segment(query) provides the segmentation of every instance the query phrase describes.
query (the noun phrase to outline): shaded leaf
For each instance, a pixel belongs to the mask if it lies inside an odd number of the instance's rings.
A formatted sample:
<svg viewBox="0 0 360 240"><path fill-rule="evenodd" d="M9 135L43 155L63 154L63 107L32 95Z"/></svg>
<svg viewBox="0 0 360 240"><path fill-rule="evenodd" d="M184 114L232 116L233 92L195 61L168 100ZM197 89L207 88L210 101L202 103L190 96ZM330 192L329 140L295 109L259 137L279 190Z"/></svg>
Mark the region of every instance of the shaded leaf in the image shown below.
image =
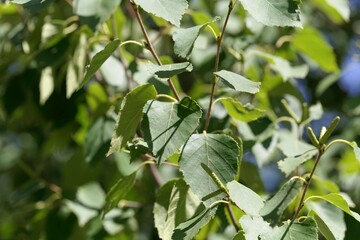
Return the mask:
<svg viewBox="0 0 360 240"><path fill-rule="evenodd" d="M270 200L266 201L264 206L260 211L260 215L264 217L264 219L268 219L271 220L275 222L279 219L283 212L287 207L295 198L301 190L304 184L304 181L298 177L293 177L283 185L280 189Z"/></svg>
<svg viewBox="0 0 360 240"><path fill-rule="evenodd" d="M234 181L227 183L228 192L229 190L230 199L242 210L248 215L254 216L258 216L260 211L264 206L264 201L259 195L249 188L235 181Z"/></svg>
<svg viewBox="0 0 360 240"><path fill-rule="evenodd" d="M284 223L285 224L280 227L276 227L271 231L261 236L261 240L272 240L276 239L287 240L318 240L317 226L315 221L312 217L307 217L306 219L301 221L290 222L290 220Z"/></svg>
<svg viewBox="0 0 360 240"><path fill-rule="evenodd" d="M164 19L168 21L178 27L180 26L180 20L182 19L182 15L184 14L186 9L188 8L188 4L186 0L135 0L136 3L143 9L147 12Z"/></svg>
<svg viewBox="0 0 360 240"><path fill-rule="evenodd" d="M132 188L135 183L136 177L136 172L133 173L120 179L116 184L112 186L109 192L107 193L106 198L105 207L104 205L103 213L104 215L112 209L116 207L121 199L123 199Z"/></svg>
<svg viewBox="0 0 360 240"><path fill-rule="evenodd" d="M189 240L193 239L203 226L204 226L215 216L217 208L217 205L216 207L210 208L210 209L202 207L193 217L186 221L186 222L182 223L176 227L172 236L172 240Z"/></svg>
<svg viewBox="0 0 360 240"><path fill-rule="evenodd" d="M79 187L76 194L77 200L85 206L90 208L101 209L105 203L105 194L99 183L95 182L91 182Z"/></svg>
<svg viewBox="0 0 360 240"><path fill-rule="evenodd" d="M194 44L200 33L205 27L214 22L219 20L221 18L216 18L212 21L210 21L204 24L184 29L179 29L175 30L175 31L172 38L173 38L174 44L174 52L179 56L187 59L190 57Z"/></svg>
<svg viewBox="0 0 360 240"><path fill-rule="evenodd" d="M299 51L307 56L318 64L320 68L327 72L337 72L339 71L334 52L330 45L316 29L309 26L306 26L305 28L293 35L292 40L292 45Z"/></svg>
<svg viewBox="0 0 360 240"><path fill-rule="evenodd" d="M95 163L100 160L104 158L109 148L110 142L115 124L115 121L111 118L105 117L101 117L95 121L95 122L90 128L86 136L84 147L85 158L86 162L91 163Z"/></svg>
<svg viewBox="0 0 360 240"><path fill-rule="evenodd" d="M316 155L317 151L318 150L312 150L307 152L306 152L303 154L292 157L288 157L283 160L279 161L278 164L280 170L285 173L286 176L288 176L294 171L302 164L307 161L311 159Z"/></svg>
<svg viewBox="0 0 360 240"><path fill-rule="evenodd" d="M201 109L196 102L188 97L186 97L179 102L173 103L169 102L151 101L144 108L144 119L142 123L142 128L144 132L144 138L145 140L157 159L159 165L160 164L178 150L188 139L198 126L202 113Z"/></svg>
<svg viewBox="0 0 360 240"><path fill-rule="evenodd" d="M326 14L327 17L331 19L334 23L340 24L344 22L345 21L349 21L350 15L349 1L347 0L312 0L311 3L313 4Z"/></svg>
<svg viewBox="0 0 360 240"><path fill-rule="evenodd" d="M121 40L117 39L113 41L112 41L106 45L104 49L97 53L92 59L90 63L90 64L85 67L85 75L83 80L81 83L79 88L83 87L86 82L90 80L90 79L97 71L101 66L113 53L118 47L120 45L120 41Z"/></svg>
<svg viewBox="0 0 360 240"><path fill-rule="evenodd" d="M157 93L155 87L151 84L146 84L137 87L127 94L123 100L116 124L115 130L112 137L111 142L111 146L107 154L108 156L126 145L129 140L131 140L135 133L138 125L142 117L143 113L143 109L147 101L151 100L156 98Z"/></svg>
<svg viewBox="0 0 360 240"><path fill-rule="evenodd" d="M153 214L154 212L155 225L158 231L159 237L164 240L171 239L174 229L181 223L185 222L189 217L193 216L197 208L201 203L191 191L189 191L189 187L184 181L180 179L181 180L173 180L168 182L158 190L160 191L157 194L156 201L154 207Z"/></svg>
<svg viewBox="0 0 360 240"><path fill-rule="evenodd" d="M230 137L226 135L210 134L205 133L201 134L193 134L184 147L182 151L180 161L179 160L180 169L183 173L185 181L189 184L193 192L203 201L205 206L209 206L216 201L225 197L225 195L218 185L206 170L210 170L219 180L223 185L235 179L237 175L238 167L238 158L240 154L240 150L236 141Z"/></svg>
<svg viewBox="0 0 360 240"><path fill-rule="evenodd" d="M299 1L295 0L254 0L250 1L244 0L240 0L241 3L246 10L258 21L265 25L270 26L282 26L301 27L300 16Z"/></svg>
<svg viewBox="0 0 360 240"><path fill-rule="evenodd" d="M166 80L185 71L190 72L194 69L191 63L187 62L182 63L178 63L162 65L157 65L150 62L149 61L146 65L146 67L147 71L154 75L155 78L159 80Z"/></svg>
<svg viewBox="0 0 360 240"><path fill-rule="evenodd" d="M337 193L332 193L322 196L313 196L309 197L304 201L306 202L310 200L323 200L328 202L332 204L343 211L348 214L354 218L359 222L360 222L360 217L359 213L355 212L350 210L349 205L349 204L346 200L341 194Z"/></svg>
<svg viewBox="0 0 360 240"><path fill-rule="evenodd" d="M260 109L252 107L250 104L242 105L242 103L237 101L232 98L221 98L220 100L223 105L227 111L229 115L233 118L243 122L250 122L255 120L261 117L264 113L264 111Z"/></svg>
<svg viewBox="0 0 360 240"><path fill-rule="evenodd" d="M242 76L233 72L231 72L226 70L222 70L218 72L213 73L222 79L226 85L233 89L237 91L251 93L253 94L258 92L261 84L260 82L256 82L249 80Z"/></svg>
<svg viewBox="0 0 360 240"><path fill-rule="evenodd" d="M54 1L55 0L11 0L11 3L17 4L21 4L24 8L28 10L32 13L36 13L40 11L44 8L48 6L50 3Z"/></svg>
<svg viewBox="0 0 360 240"><path fill-rule="evenodd" d="M98 211L86 207L78 203L68 200L64 200L64 202L67 208L68 208L75 214L78 219L79 226L82 227L92 219L97 216L98 216Z"/></svg>

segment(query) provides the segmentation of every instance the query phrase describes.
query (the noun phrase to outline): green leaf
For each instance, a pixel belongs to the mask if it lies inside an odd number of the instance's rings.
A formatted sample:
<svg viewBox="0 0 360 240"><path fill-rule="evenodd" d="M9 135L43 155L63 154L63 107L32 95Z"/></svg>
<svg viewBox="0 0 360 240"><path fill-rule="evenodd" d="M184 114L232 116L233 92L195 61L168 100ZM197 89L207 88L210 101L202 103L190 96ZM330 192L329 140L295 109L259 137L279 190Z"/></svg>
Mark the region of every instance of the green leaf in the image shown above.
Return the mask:
<svg viewBox="0 0 360 240"><path fill-rule="evenodd" d="M218 185L202 166L203 164L214 173L223 185L235 179L237 174L238 162L238 158L240 153L240 149L236 141L230 137L226 135L210 134L205 133L201 134L193 134L184 147L181 154L179 164L185 180L190 186L192 190L204 203L207 207L216 201L225 197L225 195Z"/></svg>
<svg viewBox="0 0 360 240"><path fill-rule="evenodd" d="M333 73L339 71L334 52L330 45L326 41L320 33L314 27L306 26L305 28L293 35L292 40L292 45L299 51L307 56L318 64L324 71Z"/></svg>
<svg viewBox="0 0 360 240"><path fill-rule="evenodd" d="M44 8L48 6L50 3L54 1L55 0L11 0L11 3L17 4L21 4L24 8L28 10L32 13L36 13L40 11Z"/></svg>
<svg viewBox="0 0 360 240"><path fill-rule="evenodd" d="M199 123L202 113L201 109L196 102L188 97L186 97L179 102L173 103L169 102L151 101L144 107L144 119L142 123L142 128L144 132L144 138L150 148L160 164L180 148L189 138L196 129Z"/></svg>
<svg viewBox="0 0 360 240"><path fill-rule="evenodd" d="M246 10L258 21L265 25L270 26L277 26L284 27L282 26L300 27L302 26L300 20L300 15L299 2L301 1L295 0L254 0L250 1L246 0L240 0L241 3Z"/></svg>
<svg viewBox="0 0 360 240"><path fill-rule="evenodd" d="M82 227L92 219L97 216L98 216L98 211L86 207L78 203L68 200L64 200L65 206L69 209L75 214L78 219L79 226Z"/></svg>
<svg viewBox="0 0 360 240"><path fill-rule="evenodd" d="M329 18L335 23L340 24L344 22L345 21L349 21L350 15L349 1L347 0L312 0L311 3L313 4L326 14L325 15Z"/></svg>
<svg viewBox="0 0 360 240"><path fill-rule="evenodd" d="M260 215L264 217L264 219L268 219L273 221L275 222L279 219L283 212L287 207L295 198L301 190L304 184L304 180L303 180L298 177L293 177L282 186L281 188L270 200L266 201L264 206L260 211Z"/></svg>
<svg viewBox="0 0 360 240"><path fill-rule="evenodd" d="M310 200L323 200L328 202L332 204L343 211L348 214L354 218L359 222L360 222L360 216L359 214L355 212L350 210L348 202L345 199L341 194L337 193L332 193L322 196L312 196L306 199L305 202L305 203Z"/></svg>
<svg viewBox="0 0 360 240"><path fill-rule="evenodd" d="M266 233L271 231L272 229L269 223L265 221L262 217L245 215L240 220L241 226L245 233L245 239L248 240L252 240L259 239L259 236Z"/></svg>
<svg viewBox="0 0 360 240"><path fill-rule="evenodd" d="M89 25L90 28L95 29L99 23L101 23L108 19L114 12L119 5L121 1L122 0L114 0L110 1L106 0L74 0L73 6L74 6L74 13L80 17L80 21L81 23Z"/></svg>
<svg viewBox="0 0 360 240"><path fill-rule="evenodd" d="M193 68L192 64L188 62L171 64L161 65L157 65L150 62L149 61L146 65L146 69L152 74L154 74L154 77L159 80L166 80L185 71L190 72L194 69Z"/></svg>
<svg viewBox="0 0 360 240"><path fill-rule="evenodd" d="M286 60L280 57L256 50L251 50L247 53L250 54L256 54L256 55L265 59L270 63L270 68L275 71L279 73L282 77L284 81L295 78L305 78L308 73L309 69L308 65L292 66L290 65L289 61Z"/></svg>
<svg viewBox="0 0 360 240"><path fill-rule="evenodd" d="M339 209L332 205L328 203L316 202L312 202L307 204L311 209L309 216L315 217L314 218L320 231L325 237L328 240L343 240L345 237L346 225L344 219L344 213Z"/></svg>
<svg viewBox="0 0 360 240"><path fill-rule="evenodd" d="M113 41L112 41L106 45L104 49L97 53L92 59L90 63L90 64L85 67L85 75L83 80L79 88L83 87L85 83L89 81L90 79L97 71L102 65L113 53L119 46L120 45L120 41L121 40L117 39Z"/></svg>
<svg viewBox="0 0 360 240"><path fill-rule="evenodd" d="M190 56L195 42L198 37L200 33L205 27L218 20L220 18L216 18L212 21L210 21L204 24L184 29L179 29L175 30L175 31L172 38L173 38L174 44L174 53L183 58L189 59Z"/></svg>
<svg viewBox="0 0 360 240"><path fill-rule="evenodd" d="M100 209L104 206L105 202L105 194L99 183L95 182L91 182L79 187L76 194L77 200L85 206L91 208Z"/></svg>
<svg viewBox="0 0 360 240"><path fill-rule="evenodd" d="M219 99L227 111L229 115L233 118L243 122L250 122L256 120L261 117L264 113L264 111L260 109L252 107L250 104L242 105L242 103L235 100L233 98L227 97L228 98L223 98Z"/></svg>
<svg viewBox="0 0 360 240"><path fill-rule="evenodd" d="M264 201L259 195L249 188L235 181L234 181L227 183L227 187L229 192L230 198L240 209L244 211L247 215L258 216L260 211L264 206Z"/></svg>
<svg viewBox="0 0 360 240"><path fill-rule="evenodd" d="M198 213L188 220L186 222L182 223L176 227L172 236L172 240L192 240L202 227L206 225L215 215L216 214L217 206L216 207L210 208L211 209L202 207L198 212L197 210Z"/></svg>
<svg viewBox="0 0 360 240"><path fill-rule="evenodd" d="M288 132L289 131L282 131L280 134L280 139L278 145L278 147L283 153L286 157L293 157L291 158L298 156L308 153L312 152L315 148L315 147L303 141L300 141L296 135L296 134Z"/></svg>
<svg viewBox="0 0 360 240"><path fill-rule="evenodd" d="M115 121L111 118L105 117L99 117L95 122L90 128L86 136L84 147L85 157L85 161L89 163L95 163L104 158L108 150L115 125Z"/></svg>
<svg viewBox="0 0 360 240"><path fill-rule="evenodd" d="M44 105L49 98L53 92L55 88L54 78L52 68L50 67L46 67L46 68L42 70L41 75L39 86L40 94L40 104L43 105Z"/></svg>
<svg viewBox="0 0 360 240"><path fill-rule="evenodd" d="M233 89L237 91L250 93L254 94L258 92L261 84L260 82L255 82L251 81L240 75L226 70L222 70L218 72L213 73L222 79L226 85Z"/></svg>
<svg viewBox="0 0 360 240"><path fill-rule="evenodd" d="M353 151L357 160L360 162L360 149L355 141L354 140L351 144L353 149Z"/></svg>
<svg viewBox="0 0 360 240"><path fill-rule="evenodd" d="M117 151L121 148L125 146L129 140L131 140L135 133L138 125L143 115L143 109L147 101L151 100L156 98L157 94L155 87L151 84L146 84L137 87L127 94L123 100L120 111L118 117L117 122L114 133L111 140L111 146L107 154L107 156Z"/></svg>
<svg viewBox="0 0 360 240"><path fill-rule="evenodd" d="M273 240L277 239L286 240L318 240L317 226L315 220L310 217L305 218L307 219L300 221L302 222L296 221L292 223L290 220L288 221L280 227L276 227L271 231L261 236L261 240Z"/></svg>
<svg viewBox="0 0 360 240"><path fill-rule="evenodd" d="M136 172L133 173L120 179L116 184L112 186L110 190L107 194L106 196L106 200L103 212L103 216L104 215L112 209L116 207L121 199L123 199L127 194L133 187L135 183L136 177Z"/></svg>
<svg viewBox="0 0 360 240"><path fill-rule="evenodd" d="M180 20L182 19L182 15L184 14L186 9L188 8L188 4L186 0L135 0L136 3L143 9L147 12L164 19L168 21L178 27L180 26Z"/></svg>
<svg viewBox="0 0 360 240"><path fill-rule="evenodd" d="M154 212L155 226L158 231L159 237L164 240L171 239L174 230L179 224L184 222L192 216L193 216L197 208L201 203L196 197L189 189L189 186L181 179L179 180L173 180L168 182L163 186L159 190L157 194L156 201L154 207L153 214Z"/></svg>
<svg viewBox="0 0 360 240"><path fill-rule="evenodd" d="M280 170L285 173L286 176L288 176L294 171L302 164L307 161L311 159L316 155L317 151L318 150L312 150L307 152L306 152L303 154L292 157L288 157L283 160L279 161L278 164Z"/></svg>

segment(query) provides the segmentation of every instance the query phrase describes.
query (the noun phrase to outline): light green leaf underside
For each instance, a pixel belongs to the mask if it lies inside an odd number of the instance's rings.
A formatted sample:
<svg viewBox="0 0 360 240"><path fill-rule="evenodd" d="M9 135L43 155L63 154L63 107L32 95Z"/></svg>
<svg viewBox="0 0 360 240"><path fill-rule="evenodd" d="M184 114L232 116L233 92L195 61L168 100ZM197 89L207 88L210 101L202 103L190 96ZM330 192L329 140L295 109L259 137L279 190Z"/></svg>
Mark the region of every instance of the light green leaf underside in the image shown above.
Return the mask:
<svg viewBox="0 0 360 240"><path fill-rule="evenodd" d="M75 202L68 200L64 200L64 203L67 208L76 215L80 227L82 227L92 219L97 216L99 214L97 210L91 209L84 206L76 202Z"/></svg>
<svg viewBox="0 0 360 240"><path fill-rule="evenodd" d="M278 220L281 216L284 211L287 207L295 198L301 190L304 184L304 181L298 177L294 177L285 183L280 189L270 200L266 201L264 206L260 211L260 215L264 217L264 219L268 219L274 221Z"/></svg>
<svg viewBox="0 0 360 240"><path fill-rule="evenodd" d="M259 90L261 83L252 81L236 73L225 70L220 70L222 71L216 72L214 74L222 79L227 86L237 91L250 93L253 94L257 93Z"/></svg>
<svg viewBox="0 0 360 240"><path fill-rule="evenodd" d="M315 220L312 218L308 217L300 222L296 221L292 223L289 221L280 227L277 227L271 231L261 236L261 240L273 240L277 239L286 240L318 240L317 226Z"/></svg>
<svg viewBox="0 0 360 240"><path fill-rule="evenodd" d="M174 53L181 57L187 59L190 57L194 44L200 33L205 27L214 22L220 19L221 18L216 18L212 21L210 21L204 24L184 29L176 29L173 35L174 47Z"/></svg>
<svg viewBox="0 0 360 240"><path fill-rule="evenodd" d="M327 17L331 19L334 23L340 24L344 22L345 21L349 21L350 15L349 1L347 0L312 0L311 3L313 4L326 14Z"/></svg>
<svg viewBox="0 0 360 240"><path fill-rule="evenodd" d="M334 73L338 72L339 70L336 60L335 54L333 50L329 44L320 33L319 31L312 27L308 26L294 34L291 41L293 46L299 51L304 54L319 65L324 71Z"/></svg>
<svg viewBox="0 0 360 240"><path fill-rule="evenodd" d="M83 87L85 83L89 81L90 79L97 71L101 66L113 53L118 47L120 45L120 41L121 40L117 39L113 41L112 41L106 45L104 49L97 53L95 55L91 60L90 64L85 67L85 74L84 78L79 87L79 88Z"/></svg>
<svg viewBox="0 0 360 240"><path fill-rule="evenodd" d="M360 217L359 213L350 210L348 202L347 202L343 196L338 193L332 193L322 196L312 196L306 199L305 202L312 200L323 200L328 202L332 204L343 211L348 214L354 218L359 222L360 222Z"/></svg>
<svg viewBox="0 0 360 240"><path fill-rule="evenodd" d="M259 216L260 209L261 210L264 206L264 201L259 195L249 188L235 181L234 181L227 183L227 187L230 195L230 199L242 210L248 215L255 216Z"/></svg>
<svg viewBox="0 0 360 240"><path fill-rule="evenodd" d="M246 0L240 0L241 3L246 10L258 21L265 25L270 26L279 26L281 27L285 26L296 27L301 27L300 17L299 0L250 0L252 1Z"/></svg>
<svg viewBox="0 0 360 240"><path fill-rule="evenodd" d="M317 151L318 150L312 150L303 154L292 157L288 157L278 162L279 169L287 175L285 176L288 176L294 171L302 164L307 161L311 159L316 155Z"/></svg>
<svg viewBox="0 0 360 240"><path fill-rule="evenodd" d="M353 148L353 151L357 160L360 162L360 149L355 141L354 140L351 144Z"/></svg>
<svg viewBox="0 0 360 240"><path fill-rule="evenodd" d="M245 106L240 102L237 101L232 98L222 98L218 100L223 104L229 115L233 118L243 122L250 122L256 120L261 117L264 113L264 111L260 109L252 107L251 105L246 104Z"/></svg>
<svg viewBox="0 0 360 240"><path fill-rule="evenodd" d="M327 240L343 240L345 237L346 225L344 219L344 213L338 208L328 203L320 202L310 202L307 204L311 209L309 216L313 216L321 233L325 236Z"/></svg>
<svg viewBox="0 0 360 240"><path fill-rule="evenodd" d="M196 208L202 203L194 195L189 189L189 187L184 181L180 179L181 180L173 180L168 182L163 186L159 190L154 207L153 214L154 212L155 225L158 231L160 238L164 240L171 240L172 235L174 230L179 224L184 222L188 219L195 214Z"/></svg>
<svg viewBox="0 0 360 240"><path fill-rule="evenodd" d="M105 214L117 206L120 200L123 199L132 188L134 186L136 178L136 172L133 173L120 179L117 183L113 185L108 193L107 192L104 209L103 211L104 213Z"/></svg>
<svg viewBox="0 0 360 240"><path fill-rule="evenodd" d="M164 81L174 76L186 71L186 72L190 72L194 69L193 68L192 64L188 62L171 64L161 65L157 65L150 62L146 63L146 67L147 71L154 75L155 78L159 80L163 80Z"/></svg>
<svg viewBox="0 0 360 240"><path fill-rule="evenodd" d="M142 123L142 127L144 134L144 138L145 140L157 159L159 165L178 150L188 139L198 126L202 113L201 109L197 103L188 97L186 97L177 103L154 101L149 102L144 108L144 119Z"/></svg>
<svg viewBox="0 0 360 240"><path fill-rule="evenodd" d="M293 78L305 78L309 71L309 69L308 65L291 66L290 62L280 57L256 50L250 50L248 54L254 54L267 60L270 64L271 69L272 69L277 72L281 75L284 81L286 81Z"/></svg>
<svg viewBox="0 0 360 240"><path fill-rule="evenodd" d="M216 175L223 185L235 179L237 172L238 159L240 152L239 146L236 141L227 135L211 134L203 133L205 134L193 134L183 149L181 155L179 164L185 180L190 186L192 190L204 203L207 207L216 201L225 197L225 195L213 179L204 169L201 165L204 165Z"/></svg>
<svg viewBox="0 0 360 240"><path fill-rule="evenodd" d="M186 0L135 0L136 3L144 10L149 13L151 13L155 15L168 21L178 27L180 26L180 20L182 19L182 15L184 14L186 9L188 8L188 4Z"/></svg>
<svg viewBox="0 0 360 240"><path fill-rule="evenodd" d="M259 239L259 236L268 232L269 232L273 231L269 223L265 221L262 217L245 215L246 216L244 216L240 218L240 222L241 226L244 231L245 239L248 240L254 240Z"/></svg>
<svg viewBox="0 0 360 240"><path fill-rule="evenodd" d="M172 240L192 240L202 227L206 225L215 215L216 214L217 206L216 207L208 209L203 207L198 210L196 214L191 218L185 222L176 227L172 236Z"/></svg>

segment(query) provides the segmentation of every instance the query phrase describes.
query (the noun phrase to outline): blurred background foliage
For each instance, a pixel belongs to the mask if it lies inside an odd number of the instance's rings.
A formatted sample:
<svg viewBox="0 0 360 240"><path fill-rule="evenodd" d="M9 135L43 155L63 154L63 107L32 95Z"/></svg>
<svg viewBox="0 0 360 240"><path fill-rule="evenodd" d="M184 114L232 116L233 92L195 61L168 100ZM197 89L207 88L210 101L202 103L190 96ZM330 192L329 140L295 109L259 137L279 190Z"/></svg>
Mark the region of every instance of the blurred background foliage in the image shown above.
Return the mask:
<svg viewBox="0 0 360 240"><path fill-rule="evenodd" d="M77 92L86 65L92 57L113 39L142 41L143 37L128 1L73 0L16 0L12 2L0 0L0 233L0 239L157 239L157 233L153 226L152 205L156 196L156 186L148 169L144 168L138 173L135 187L120 203L120 207L101 220L100 213L105 201L105 194L120 177L128 175L137 168L141 160L125 151L106 158L117 112L124 94L137 85L147 82L154 83L159 93L171 94L168 86L154 78L144 70L144 62L151 58L149 52L136 45L128 44L109 58L88 84ZM321 126L328 125L335 115L340 115L342 120L335 137L360 142L360 0L336 1L340 5L330 5L335 1L309 0L301 4L303 29L267 27L255 21L239 4L230 19L221 56L221 68L241 72L254 81L262 81L261 91L253 98L237 95L227 90L218 92L218 96L225 94L247 101L266 112L264 117L251 123L233 122L220 104L215 106L209 132L228 128L243 138L245 150L241 181L259 193L269 195L276 191L285 178L275 163L283 157L278 145L271 144L276 140L267 133L279 117L287 115L280 101L285 97L295 110L302 101L310 106L322 103L317 110L319 117L310 124L319 134ZM190 59L194 67L194 72L178 75L174 85L206 107L208 103L216 48L215 40L208 28L199 36ZM339 145L325 156L316 174L335 183L353 199L355 210L360 211L360 163L346 146ZM165 63L182 61L173 52L172 33L176 28L158 17L141 12L157 51ZM205 23L226 13L228 0L189 0L190 6L180 23L183 28ZM227 216L220 214L201 232L197 239L227 239L227 227L219 220ZM359 228L351 217L345 216L347 225L346 239L355 239L359 233ZM171 167L163 166L159 170L165 180L178 176ZM215 31L220 31L216 21L212 26ZM304 173L312 166L304 165ZM283 123L282 128L294 129Z"/></svg>

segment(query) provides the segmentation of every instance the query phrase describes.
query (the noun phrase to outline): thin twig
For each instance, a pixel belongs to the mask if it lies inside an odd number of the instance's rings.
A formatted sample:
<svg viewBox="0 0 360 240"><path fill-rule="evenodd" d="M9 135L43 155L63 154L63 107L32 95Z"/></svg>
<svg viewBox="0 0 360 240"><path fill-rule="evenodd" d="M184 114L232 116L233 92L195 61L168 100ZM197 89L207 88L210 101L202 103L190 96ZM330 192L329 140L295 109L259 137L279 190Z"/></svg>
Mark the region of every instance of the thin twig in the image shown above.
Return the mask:
<svg viewBox="0 0 360 240"><path fill-rule="evenodd" d="M155 50L146 30L140 14L139 11L139 7L131 0L129 0L132 7L133 7L135 15L138 21L144 36L146 41L148 50L149 50L155 59L158 64L158 65L162 65L161 61ZM180 99L179 95L171 79L169 78L167 81L169 85L177 100L181 100Z"/></svg>
<svg viewBox="0 0 360 240"><path fill-rule="evenodd" d="M214 68L214 72L217 72L219 67L219 63L221 50L221 45L225 32L228 22L230 15L234 7L234 3L233 0L230 0L226 17L223 27L223 28L220 35L217 39L217 51L216 55ZM216 85L217 81L217 78L218 77L214 76L212 84L210 99L207 115L206 120L205 126L205 130L207 130L209 126L210 119L213 103Z"/></svg>
<svg viewBox="0 0 360 240"><path fill-rule="evenodd" d="M325 151L321 148L319 148L318 151L314 165L309 176L306 180L306 181L302 195L298 206L295 212L292 217L292 220L295 220L302 208L303 208L304 204L305 196L306 194L312 179L315 171L320 160L324 152Z"/></svg>
<svg viewBox="0 0 360 240"><path fill-rule="evenodd" d="M240 226L239 228L238 222L235 217L233 210L231 207L231 206L230 202L229 204L226 204L226 207L229 214L232 222L236 230L236 232L239 232L240 230Z"/></svg>

